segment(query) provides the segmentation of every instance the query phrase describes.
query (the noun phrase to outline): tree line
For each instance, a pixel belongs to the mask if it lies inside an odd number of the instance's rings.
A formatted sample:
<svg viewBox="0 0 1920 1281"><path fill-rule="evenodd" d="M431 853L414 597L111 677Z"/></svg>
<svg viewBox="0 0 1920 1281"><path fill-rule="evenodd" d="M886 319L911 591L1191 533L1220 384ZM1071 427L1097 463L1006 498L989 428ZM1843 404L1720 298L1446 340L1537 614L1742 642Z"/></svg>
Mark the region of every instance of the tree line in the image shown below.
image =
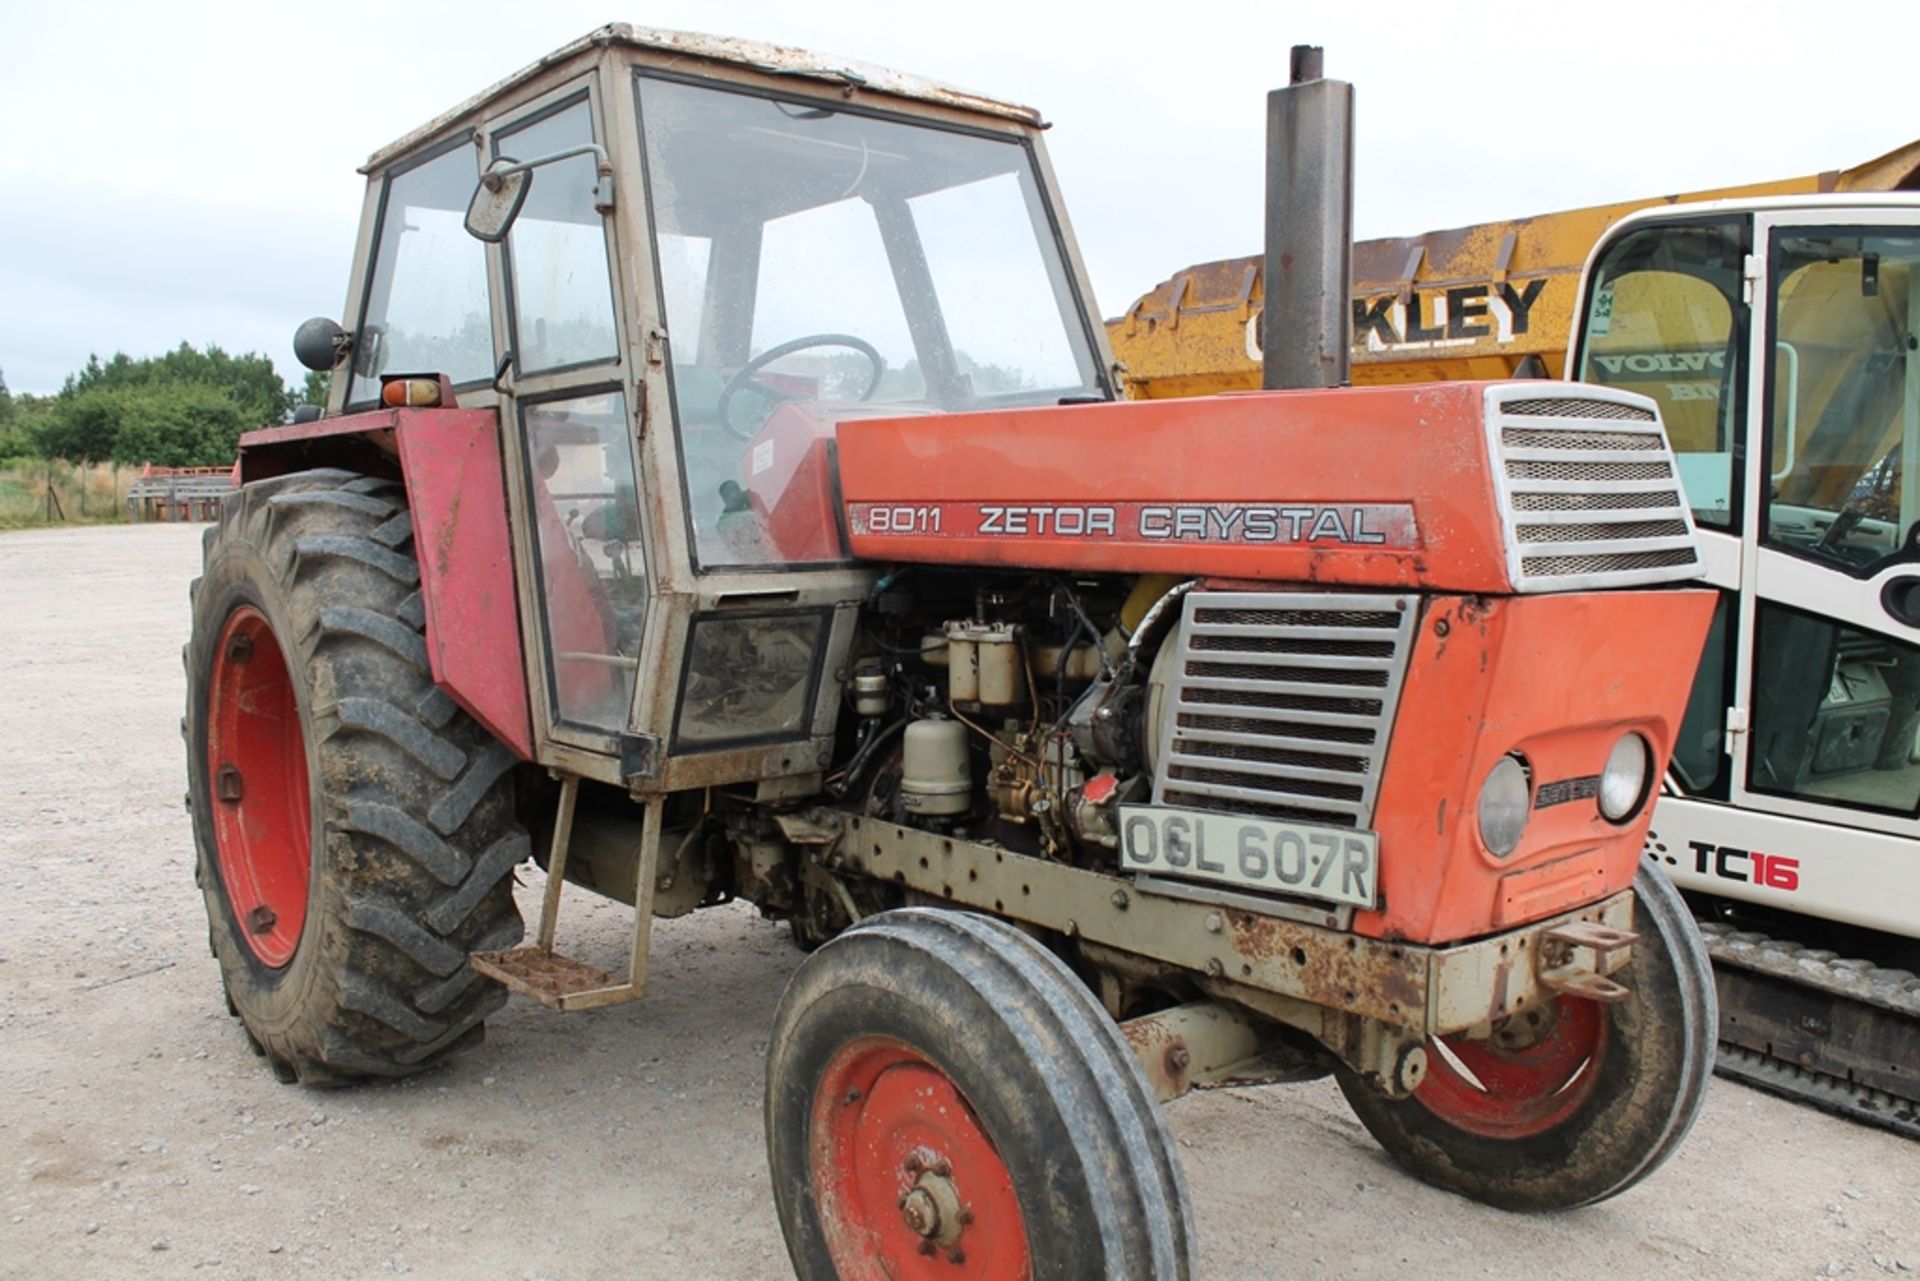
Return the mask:
<svg viewBox="0 0 1920 1281"><path fill-rule="evenodd" d="M324 404L328 376L311 373L298 388L288 388L265 355L231 355L212 343L202 350L183 342L177 349L158 356L136 359L120 352L104 362L94 355L51 396L12 395L0 370L0 459L30 457L84 464L155 464L165 466L216 466L232 463L242 432L287 421L299 403Z"/></svg>

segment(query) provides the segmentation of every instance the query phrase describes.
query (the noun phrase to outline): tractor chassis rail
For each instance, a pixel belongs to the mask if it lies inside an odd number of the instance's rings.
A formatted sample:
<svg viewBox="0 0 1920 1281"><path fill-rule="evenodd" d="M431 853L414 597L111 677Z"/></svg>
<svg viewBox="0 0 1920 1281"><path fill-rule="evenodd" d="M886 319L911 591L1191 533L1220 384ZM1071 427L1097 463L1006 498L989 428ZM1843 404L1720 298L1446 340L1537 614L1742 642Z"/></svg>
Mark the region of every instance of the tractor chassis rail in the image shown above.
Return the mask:
<svg viewBox="0 0 1920 1281"><path fill-rule="evenodd" d="M1629 890L1566 914L1466 943L1430 946L1387 940L1175 893L1149 882L1078 868L967 839L828 810L812 810L777 820L788 840L813 848L827 869L881 879L953 903L1007 916L1199 977L1206 991L1313 1034L1394 1094L1415 1087L1423 1066L1406 1060L1428 1037L1485 1031L1493 1022L1547 1004L1560 991L1598 985L1630 961L1634 896Z"/></svg>

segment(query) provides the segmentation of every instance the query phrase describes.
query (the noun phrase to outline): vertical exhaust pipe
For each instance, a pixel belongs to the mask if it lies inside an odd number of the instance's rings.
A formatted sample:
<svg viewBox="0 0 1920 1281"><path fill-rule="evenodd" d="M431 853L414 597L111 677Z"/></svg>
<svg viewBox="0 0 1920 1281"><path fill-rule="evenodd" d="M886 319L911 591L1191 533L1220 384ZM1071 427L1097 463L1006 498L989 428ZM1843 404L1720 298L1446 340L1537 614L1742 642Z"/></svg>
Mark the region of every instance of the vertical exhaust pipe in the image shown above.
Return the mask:
<svg viewBox="0 0 1920 1281"><path fill-rule="evenodd" d="M1350 382L1353 87L1348 83L1322 79L1323 49L1304 45L1292 48L1290 86L1268 94L1264 297L1262 320L1263 387L1267 389L1336 387Z"/></svg>

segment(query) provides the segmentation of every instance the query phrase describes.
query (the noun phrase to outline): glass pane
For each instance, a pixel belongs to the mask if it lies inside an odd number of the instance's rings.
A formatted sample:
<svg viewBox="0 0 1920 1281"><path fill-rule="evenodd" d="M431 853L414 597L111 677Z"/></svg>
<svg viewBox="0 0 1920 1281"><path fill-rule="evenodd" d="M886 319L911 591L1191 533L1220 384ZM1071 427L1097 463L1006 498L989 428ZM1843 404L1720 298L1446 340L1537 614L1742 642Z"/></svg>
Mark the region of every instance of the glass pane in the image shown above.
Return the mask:
<svg viewBox="0 0 1920 1281"><path fill-rule="evenodd" d="M689 641L686 673L675 743L712 746L727 742L804 737L809 723L816 664L824 638L826 615L813 613L741 617L704 617L695 620Z"/></svg>
<svg viewBox="0 0 1920 1281"><path fill-rule="evenodd" d="M1920 763L1916 763L1916 731L1920 729L1920 648L1765 602L1758 611L1749 785L1753 790L1888 812L1912 813L1920 803Z"/></svg>
<svg viewBox="0 0 1920 1281"><path fill-rule="evenodd" d="M1742 325L1738 324L1743 260L1742 224L1737 221L1703 226L1658 225L1630 234L1611 246L1595 270L1584 327L1579 379L1646 395L1657 400L1696 522L1719 529L1732 527Z"/></svg>
<svg viewBox="0 0 1920 1281"><path fill-rule="evenodd" d="M526 406L523 412L539 558L541 605L548 646L553 707L559 720L611 731L627 727L648 592L638 521L638 506L626 405L621 392L605 393Z"/></svg>
<svg viewBox="0 0 1920 1281"><path fill-rule="evenodd" d="M603 215L592 205L597 168L591 155L580 155L535 169L527 200L508 239L515 310L515 340L519 369L530 372L615 359L618 349ZM496 135L495 155L526 161L594 141L590 108L584 99L558 113Z"/></svg>
<svg viewBox="0 0 1920 1281"><path fill-rule="evenodd" d="M1774 361L1769 382L1769 465L1773 500L1768 507L1768 540L1848 568L1864 570L1905 548L1920 519L1920 474L1903 462L1920 451L1920 364L1910 354L1920 320L1920 233L1836 234L1812 228L1776 232L1769 279L1774 298Z"/></svg>
<svg viewBox="0 0 1920 1281"><path fill-rule="evenodd" d="M834 503L822 449L838 420L865 414L1055 402L1062 397L1103 394L1090 343L1027 149L1021 142L839 110L815 100L778 99L642 76L638 81L651 207L672 356L670 370L696 559L703 567L810 563L842 557L830 524Z"/></svg>
<svg viewBox="0 0 1920 1281"><path fill-rule="evenodd" d="M483 245L464 231L464 215L479 175L472 146L460 146L389 179L361 330L353 360L354 376L348 403L359 405L378 400L380 373L444 373L457 384L487 380L494 370L494 356Z"/></svg>
<svg viewBox="0 0 1920 1281"><path fill-rule="evenodd" d="M1038 211L1026 208L1030 191L1010 172L919 196L909 201L952 341L958 371L972 396L992 396L1078 384L1079 354L1064 321L1062 302L1054 293L1061 283L1047 272L1038 231L1045 225Z"/></svg>
<svg viewBox="0 0 1920 1281"><path fill-rule="evenodd" d="M880 361L844 345L821 343L771 365L756 381L780 395L801 395L811 400L916 400L925 397L925 381L920 372L903 307L872 205L861 199L845 199L769 220L761 230L760 270L752 296L751 349L757 354L813 336L842 333L859 337L877 352ZM750 417L750 405L730 417L737 423ZM881 376L870 397L866 392L877 371ZM764 418L770 406L762 405L757 412Z"/></svg>
<svg viewBox="0 0 1920 1281"><path fill-rule="evenodd" d="M1731 694L1729 676L1733 659L1731 613L1739 597L1731 593L1720 595L1670 760L1688 795L1723 798L1727 795L1725 737L1725 717Z"/></svg>

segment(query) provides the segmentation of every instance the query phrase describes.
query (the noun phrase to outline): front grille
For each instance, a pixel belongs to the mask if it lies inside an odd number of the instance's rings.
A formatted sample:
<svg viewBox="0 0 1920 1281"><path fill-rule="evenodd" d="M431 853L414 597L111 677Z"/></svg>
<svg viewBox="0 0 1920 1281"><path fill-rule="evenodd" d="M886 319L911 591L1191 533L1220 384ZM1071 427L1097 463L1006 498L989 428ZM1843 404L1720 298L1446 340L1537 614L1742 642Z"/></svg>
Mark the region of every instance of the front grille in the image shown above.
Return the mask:
<svg viewBox="0 0 1920 1281"><path fill-rule="evenodd" d="M1655 584L1698 577L1702 569L1691 518L1657 412L1642 398L1578 386L1546 396L1537 388L1494 387L1487 394L1487 427L1490 453L1499 487L1510 574L1516 591L1532 592Z"/></svg>
<svg viewBox="0 0 1920 1281"><path fill-rule="evenodd" d="M1187 596L1178 634L1167 643L1177 647L1156 760L1155 804L1339 826L1370 826L1391 723L1406 665L1418 602L1413 596L1362 596L1339 593L1246 593L1194 591Z"/></svg>

